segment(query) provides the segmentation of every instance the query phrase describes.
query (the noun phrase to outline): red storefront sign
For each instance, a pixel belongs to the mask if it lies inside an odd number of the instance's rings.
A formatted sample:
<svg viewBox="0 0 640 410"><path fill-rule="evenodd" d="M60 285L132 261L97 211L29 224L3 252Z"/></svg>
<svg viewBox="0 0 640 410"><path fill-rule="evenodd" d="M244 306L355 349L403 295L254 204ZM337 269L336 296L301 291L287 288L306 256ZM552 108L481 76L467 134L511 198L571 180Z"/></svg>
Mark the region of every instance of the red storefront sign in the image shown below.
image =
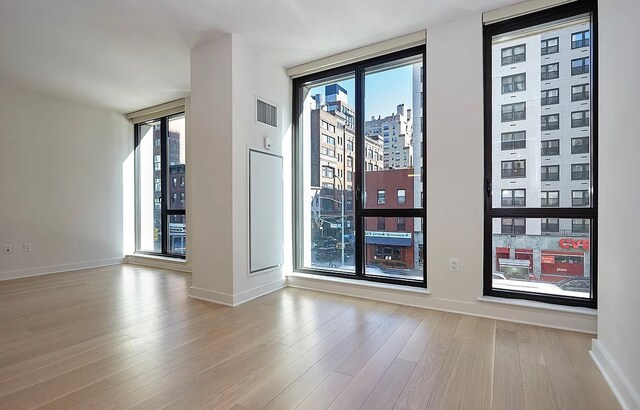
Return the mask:
<svg viewBox="0 0 640 410"><path fill-rule="evenodd" d="M590 250L590 240L588 239L563 238L559 240L559 244L560 248L565 249L572 249L570 248L577 249L581 248L584 250Z"/></svg>
<svg viewBox="0 0 640 410"><path fill-rule="evenodd" d="M551 255L542 255L541 258L541 263L546 264L554 264L555 262L555 256Z"/></svg>

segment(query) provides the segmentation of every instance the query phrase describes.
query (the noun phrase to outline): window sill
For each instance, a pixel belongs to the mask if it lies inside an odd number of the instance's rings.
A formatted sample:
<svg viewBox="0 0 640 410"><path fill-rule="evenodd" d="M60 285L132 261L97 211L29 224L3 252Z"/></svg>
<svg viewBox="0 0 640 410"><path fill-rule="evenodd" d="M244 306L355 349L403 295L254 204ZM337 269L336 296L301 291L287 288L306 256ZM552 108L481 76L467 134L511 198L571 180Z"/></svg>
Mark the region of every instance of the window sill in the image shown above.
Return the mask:
<svg viewBox="0 0 640 410"><path fill-rule="evenodd" d="M125 263L135 264L140 265L160 268L174 270L191 273L191 267L185 259L154 255L142 254L135 253L125 256Z"/></svg>
<svg viewBox="0 0 640 410"><path fill-rule="evenodd" d="M405 293L423 295L430 295L431 293L429 289L420 287L381 283L362 280L327 276L310 274L298 272L294 272L287 275L287 277L292 277L306 279L321 282L326 282L344 284L364 288L389 291L395 291L401 293Z"/></svg>
<svg viewBox="0 0 640 410"><path fill-rule="evenodd" d="M537 309L558 312L575 314L594 317L597 317L597 310L588 308L558 305L528 300L503 298L490 296L482 296L477 298L478 301L487 303L491 303Z"/></svg>

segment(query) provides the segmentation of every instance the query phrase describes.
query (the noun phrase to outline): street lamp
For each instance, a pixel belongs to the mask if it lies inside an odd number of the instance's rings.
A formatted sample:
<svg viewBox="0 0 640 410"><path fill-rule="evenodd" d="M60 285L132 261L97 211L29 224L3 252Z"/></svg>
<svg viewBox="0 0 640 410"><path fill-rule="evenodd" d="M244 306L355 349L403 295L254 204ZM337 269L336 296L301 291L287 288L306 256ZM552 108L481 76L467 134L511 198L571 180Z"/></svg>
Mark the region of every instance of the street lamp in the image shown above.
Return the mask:
<svg viewBox="0 0 640 410"><path fill-rule="evenodd" d="M341 199L340 203L341 207L341 263L344 267L345 259L345 251L344 232L345 234L344 225L345 214L344 211L344 205L345 201L344 190L345 187L343 181L340 177L336 177L335 170L333 172L334 186L335 188L335 180L338 179L340 183L341 189ZM329 167L332 164L328 163Z"/></svg>

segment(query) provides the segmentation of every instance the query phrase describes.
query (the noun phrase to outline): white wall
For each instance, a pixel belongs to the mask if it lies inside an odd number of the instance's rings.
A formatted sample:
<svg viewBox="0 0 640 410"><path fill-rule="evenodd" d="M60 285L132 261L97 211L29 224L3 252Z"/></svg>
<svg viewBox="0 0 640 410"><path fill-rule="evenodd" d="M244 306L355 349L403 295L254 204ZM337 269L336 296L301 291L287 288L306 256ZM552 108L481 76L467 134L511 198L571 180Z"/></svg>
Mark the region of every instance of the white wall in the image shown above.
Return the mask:
<svg viewBox="0 0 640 410"><path fill-rule="evenodd" d="M0 78L0 190L0 245L13 244L13 253L7 255L0 251L0 279L32 275L119 262L123 258L123 168L133 146L132 132L128 122L123 115L103 109L73 102L17 87ZM24 253L22 247L25 242L32 243L32 252Z"/></svg>
<svg viewBox="0 0 640 410"><path fill-rule="evenodd" d="M484 165L482 26L481 13L468 18L427 28L426 103L427 175L427 237L426 241L427 283L431 295L411 293L388 292L378 289L363 291L361 286L341 285L341 292L426 307L594 333L597 327L595 313L586 309L566 309L559 311L501 304L478 300L483 294L483 234L484 230L483 191L483 173ZM327 283L305 278L289 277L290 285L329 290ZM460 272L449 272L449 258L459 258ZM446 179L442 177L443 170L448 170ZM524 302L530 306L536 303ZM552 305L537 304L548 307Z"/></svg>
<svg viewBox="0 0 640 410"><path fill-rule="evenodd" d="M191 185L187 187L187 200L190 204L191 214L187 216L189 233L188 237L193 278L191 295L229 303L229 299L233 293L233 261L232 176L232 35L214 41L205 43L193 49L191 53L191 66L190 133L187 145L187 161L189 168Z"/></svg>
<svg viewBox="0 0 640 410"><path fill-rule="evenodd" d="M640 167L637 157L640 150L640 135L637 119L639 107L640 77L637 70L640 65L640 27L637 20L640 15L640 3L636 0L607 0L599 4L599 170L599 205L598 314L598 340L594 345L594 354L614 385L619 397L630 408L640 408L640 296L640 268L636 260L638 245L635 239L640 231L640 191L639 187Z"/></svg>
<svg viewBox="0 0 640 410"><path fill-rule="evenodd" d="M187 161L190 165L191 181L188 199L191 205L189 246L193 277L191 296L232 305L237 304L284 286L282 268L249 277L248 202L248 152L249 148L262 149L264 136L271 136L273 143L273 153L281 154L283 137L288 139L291 109L289 80L282 68L269 61L235 35L229 35L194 48L191 58L191 97L190 136ZM279 127L275 129L255 122L256 96L279 106Z"/></svg>

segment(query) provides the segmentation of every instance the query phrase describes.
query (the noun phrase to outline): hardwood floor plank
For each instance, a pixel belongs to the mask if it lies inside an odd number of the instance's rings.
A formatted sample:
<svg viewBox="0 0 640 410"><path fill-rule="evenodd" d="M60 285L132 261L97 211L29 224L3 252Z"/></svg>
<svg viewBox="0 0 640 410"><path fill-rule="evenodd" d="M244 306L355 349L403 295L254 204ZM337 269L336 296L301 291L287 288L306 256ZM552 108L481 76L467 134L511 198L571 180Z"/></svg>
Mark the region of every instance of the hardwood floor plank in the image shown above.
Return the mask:
<svg viewBox="0 0 640 410"><path fill-rule="evenodd" d="M521 361L521 366L525 403L527 410L551 410L560 408L557 403L554 392L548 372L547 366L529 361Z"/></svg>
<svg viewBox="0 0 640 410"><path fill-rule="evenodd" d="M501 410L524 409L525 407L524 394L517 337L516 332L502 329L496 329L495 345L494 376L492 400L492 408Z"/></svg>
<svg viewBox="0 0 640 410"><path fill-rule="evenodd" d="M460 320L461 316L456 314L445 313L442 318L433 336L429 341L425 349L412 374L407 382L394 407L396 409L403 409L426 408L436 385L438 377L457 327Z"/></svg>
<svg viewBox="0 0 640 410"><path fill-rule="evenodd" d="M323 410L329 407L329 406L351 381L354 377L337 372L332 372L329 376L308 395L306 396L304 400L295 407L296 410Z"/></svg>
<svg viewBox="0 0 640 410"><path fill-rule="evenodd" d="M546 365L545 360L541 350L539 337L535 326L523 324L516 324L516 331L520 360L542 365Z"/></svg>
<svg viewBox="0 0 640 410"><path fill-rule="evenodd" d="M375 410L392 409L416 366L415 362L408 361L401 359L396 359L389 367L361 407L368 410Z"/></svg>
<svg viewBox="0 0 640 410"><path fill-rule="evenodd" d="M470 359L467 373L465 378L460 406L461 409L491 409L492 404L493 378L493 369L495 349L495 339L496 323L494 319L478 319L470 355Z"/></svg>
<svg viewBox="0 0 640 410"><path fill-rule="evenodd" d="M437 328L444 314L441 312L431 311L427 311L422 313L422 321L401 352L397 357L400 359L417 363L430 339Z"/></svg>

